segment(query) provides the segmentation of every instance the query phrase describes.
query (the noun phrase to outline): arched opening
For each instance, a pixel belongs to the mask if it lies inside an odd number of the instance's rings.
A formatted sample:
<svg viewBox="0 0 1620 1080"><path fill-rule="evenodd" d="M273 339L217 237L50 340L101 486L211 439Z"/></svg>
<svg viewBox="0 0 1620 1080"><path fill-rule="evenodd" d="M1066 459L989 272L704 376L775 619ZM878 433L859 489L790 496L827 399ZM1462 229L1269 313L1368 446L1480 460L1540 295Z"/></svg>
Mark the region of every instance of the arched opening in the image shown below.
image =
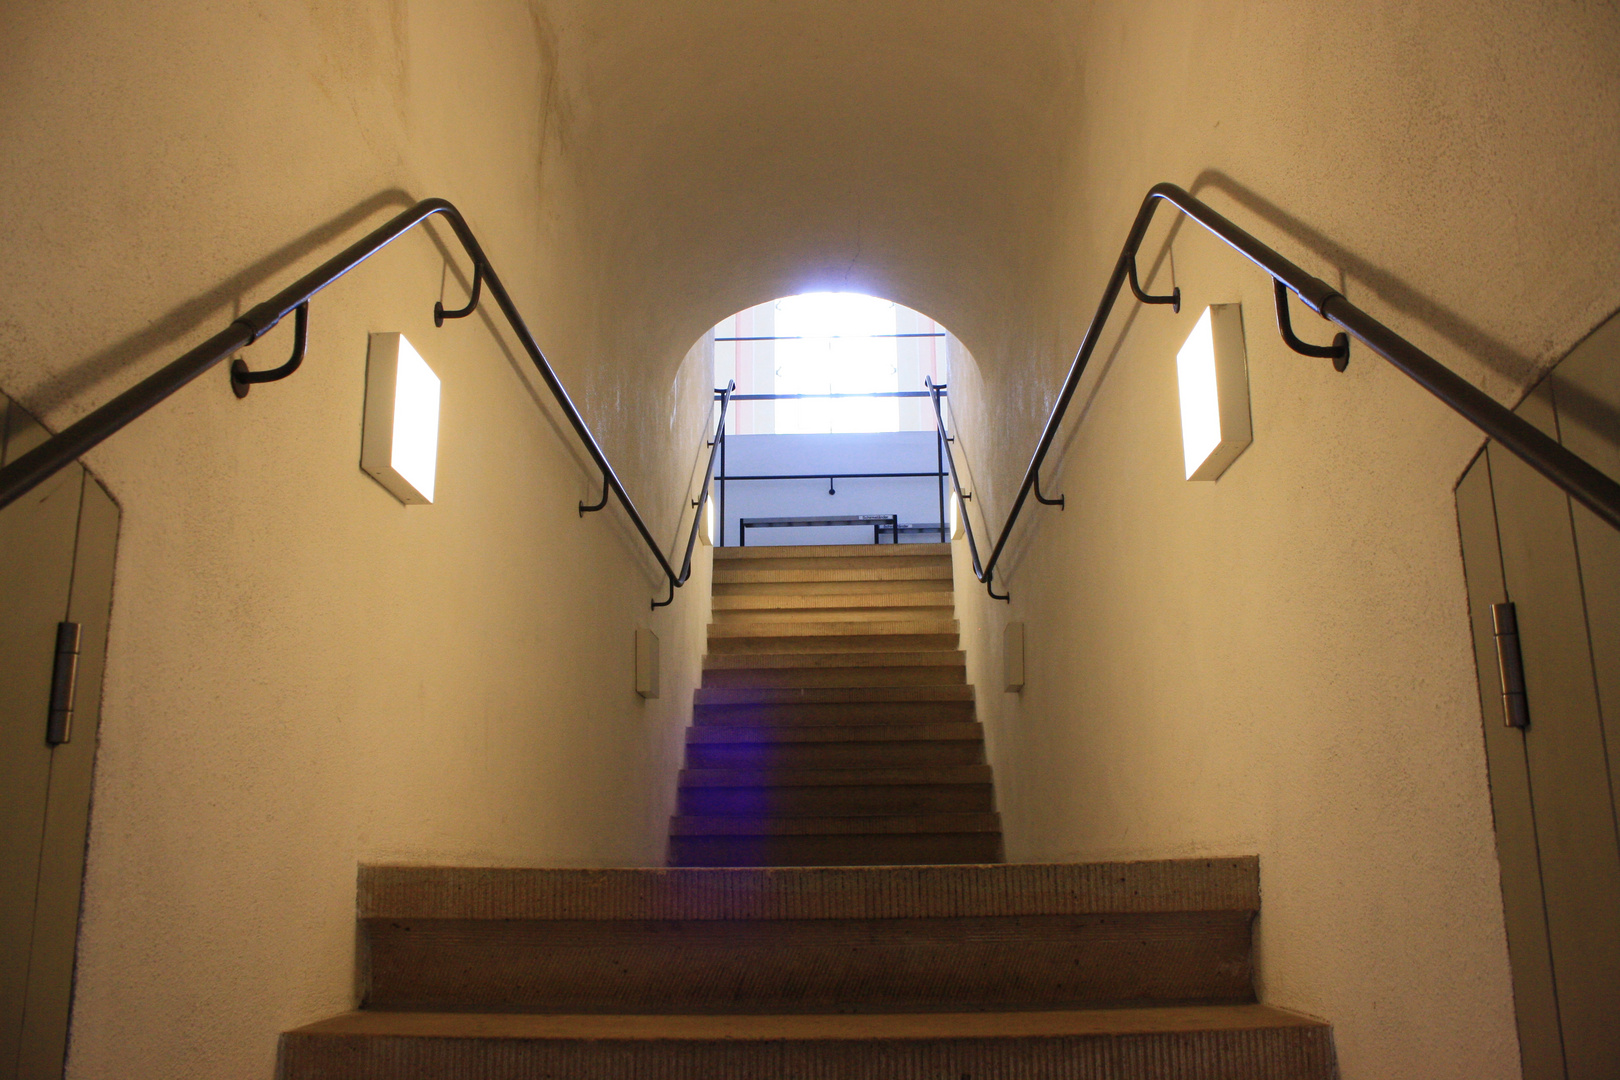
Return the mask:
<svg viewBox="0 0 1620 1080"><path fill-rule="evenodd" d="M946 383L952 339L939 322L908 307L865 294L824 292L787 297L756 305L720 321L713 330L715 386L736 384L715 477L718 529L714 540L723 546L942 542L946 528L946 477L928 386Z"/></svg>

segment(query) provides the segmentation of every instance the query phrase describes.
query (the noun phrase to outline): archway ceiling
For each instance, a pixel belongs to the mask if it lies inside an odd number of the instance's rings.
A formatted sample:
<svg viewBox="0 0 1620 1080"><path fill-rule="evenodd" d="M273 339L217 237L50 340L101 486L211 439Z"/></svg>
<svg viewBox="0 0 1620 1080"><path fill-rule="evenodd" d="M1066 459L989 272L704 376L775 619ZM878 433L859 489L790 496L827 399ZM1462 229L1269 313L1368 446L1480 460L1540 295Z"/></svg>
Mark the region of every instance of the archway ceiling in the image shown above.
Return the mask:
<svg viewBox="0 0 1620 1080"><path fill-rule="evenodd" d="M776 296L825 288L880 294L935 316L969 341L1015 313L1040 287L1054 233L1053 199L1078 87L1058 4L952 0L639 3L615 0L577 4L556 14L559 77L546 122L579 204L579 230L599 288L614 290L613 308L638 325L631 335L668 359L729 313Z"/></svg>

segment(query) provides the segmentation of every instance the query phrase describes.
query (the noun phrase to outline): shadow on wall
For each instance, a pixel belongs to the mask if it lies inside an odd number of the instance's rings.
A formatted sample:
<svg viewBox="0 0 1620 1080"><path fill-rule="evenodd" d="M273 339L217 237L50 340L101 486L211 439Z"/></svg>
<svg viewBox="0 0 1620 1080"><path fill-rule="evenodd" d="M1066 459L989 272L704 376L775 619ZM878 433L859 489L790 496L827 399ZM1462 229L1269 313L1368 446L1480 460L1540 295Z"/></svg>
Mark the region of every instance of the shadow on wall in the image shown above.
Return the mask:
<svg viewBox="0 0 1620 1080"><path fill-rule="evenodd" d="M1339 270L1341 290L1347 277L1368 288L1379 299L1412 320L1426 325L1485 365L1519 385L1527 384L1538 367L1534 358L1525 355L1463 318L1460 314L1432 300L1386 270L1372 264L1219 170L1209 169L1200 173L1189 190L1201 198L1205 189L1217 189Z"/></svg>
<svg viewBox="0 0 1620 1080"><path fill-rule="evenodd" d="M35 413L48 414L158 350L175 346L210 319L222 317L228 308L233 319L245 308L244 295L296 264L300 260L338 241L347 233L385 210L403 210L418 201L403 189L384 190L255 261L202 294L153 319L149 325L91 355L82 364L37 386L29 395L29 404Z"/></svg>

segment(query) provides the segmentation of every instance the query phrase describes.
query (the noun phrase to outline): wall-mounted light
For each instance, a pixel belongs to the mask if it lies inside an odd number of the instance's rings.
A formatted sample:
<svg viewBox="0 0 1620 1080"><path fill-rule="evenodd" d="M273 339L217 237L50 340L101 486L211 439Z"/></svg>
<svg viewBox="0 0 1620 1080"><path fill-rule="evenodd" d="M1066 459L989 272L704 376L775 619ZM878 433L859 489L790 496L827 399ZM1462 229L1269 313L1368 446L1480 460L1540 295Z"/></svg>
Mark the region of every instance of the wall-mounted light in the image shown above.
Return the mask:
<svg viewBox="0 0 1620 1080"><path fill-rule="evenodd" d="M1240 304L1226 304L1207 307L1176 356L1186 474L1188 480L1216 480L1252 441L1245 348Z"/></svg>
<svg viewBox="0 0 1620 1080"><path fill-rule="evenodd" d="M711 494L705 498L700 512L701 516L701 521L699 533L701 542L706 546L713 547L716 530L715 501Z"/></svg>
<svg viewBox="0 0 1620 1080"><path fill-rule="evenodd" d="M634 643L634 691L643 698L657 699L660 692L660 673L659 640L654 632L646 628L638 628L635 632Z"/></svg>
<svg viewBox="0 0 1620 1080"><path fill-rule="evenodd" d="M965 521L964 514L960 499L953 491L949 497L948 537L950 541L961 539L965 532Z"/></svg>
<svg viewBox="0 0 1620 1080"><path fill-rule="evenodd" d="M434 495L441 381L401 333L372 333L369 341L361 467L404 503L432 503Z"/></svg>
<svg viewBox="0 0 1620 1080"><path fill-rule="evenodd" d="M1025 683L1025 658L1024 654L1025 628L1023 622L1008 622L1004 628L1003 649L1004 688L1006 692L1021 693Z"/></svg>

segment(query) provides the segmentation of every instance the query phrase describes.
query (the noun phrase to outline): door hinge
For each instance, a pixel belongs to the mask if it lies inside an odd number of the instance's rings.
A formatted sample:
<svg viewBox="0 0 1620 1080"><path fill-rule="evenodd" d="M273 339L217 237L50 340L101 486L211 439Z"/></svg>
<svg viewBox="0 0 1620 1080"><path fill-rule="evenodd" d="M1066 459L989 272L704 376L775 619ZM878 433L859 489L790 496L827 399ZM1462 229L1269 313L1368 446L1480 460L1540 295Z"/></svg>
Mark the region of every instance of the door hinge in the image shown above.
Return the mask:
<svg viewBox="0 0 1620 1080"><path fill-rule="evenodd" d="M47 743L52 746L64 744L70 740L80 651L81 631L80 624L72 622L60 622L58 626L47 730Z"/></svg>
<svg viewBox="0 0 1620 1080"><path fill-rule="evenodd" d="M1497 654L1504 719L1506 726L1522 729L1529 728L1529 717L1522 656L1514 602L1492 604L1493 631Z"/></svg>

